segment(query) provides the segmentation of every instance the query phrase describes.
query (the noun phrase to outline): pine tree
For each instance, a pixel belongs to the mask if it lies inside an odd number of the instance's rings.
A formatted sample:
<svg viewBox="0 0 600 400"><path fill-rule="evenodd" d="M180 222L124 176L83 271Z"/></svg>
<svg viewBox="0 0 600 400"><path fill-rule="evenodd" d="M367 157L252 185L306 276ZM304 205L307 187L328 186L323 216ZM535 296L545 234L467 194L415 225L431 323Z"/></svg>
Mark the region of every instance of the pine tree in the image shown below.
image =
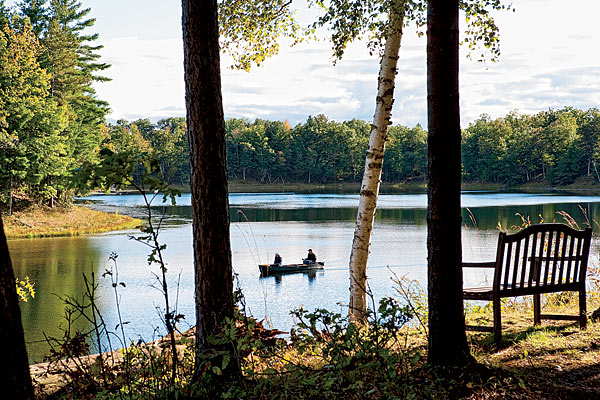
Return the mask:
<svg viewBox="0 0 600 400"><path fill-rule="evenodd" d="M94 160L100 139L100 125L104 123L105 116L109 110L107 102L98 99L92 84L97 81L108 81L106 77L95 75L100 71L110 68L108 64L98 62L100 56L97 52L104 47L90 44L98 39L98 34L83 34L84 29L94 26L95 19L87 17L91 8L81 9L81 3L74 0L50 0L48 28L42 41L45 48L45 56L42 62L52 75L52 95L56 97L60 103L68 105L69 117L69 126L66 132L69 153L75 165Z"/></svg>
<svg viewBox="0 0 600 400"><path fill-rule="evenodd" d="M44 32L47 26L48 14L48 10L46 6L46 0L22 0L18 5L20 11L20 15L29 19L29 23L32 25L32 30L37 38L41 38L42 32Z"/></svg>
<svg viewBox="0 0 600 400"><path fill-rule="evenodd" d="M10 24L6 25L0 33L0 93L0 171L0 189L1 200L9 203L9 210L12 202L12 194L16 191L23 191L40 200L50 199L57 194L60 189L57 185L58 181L66 172L67 161L65 145L60 136L66 124L64 107L59 106L49 95L50 76L39 64L38 59L41 49L28 20L13 16Z"/></svg>

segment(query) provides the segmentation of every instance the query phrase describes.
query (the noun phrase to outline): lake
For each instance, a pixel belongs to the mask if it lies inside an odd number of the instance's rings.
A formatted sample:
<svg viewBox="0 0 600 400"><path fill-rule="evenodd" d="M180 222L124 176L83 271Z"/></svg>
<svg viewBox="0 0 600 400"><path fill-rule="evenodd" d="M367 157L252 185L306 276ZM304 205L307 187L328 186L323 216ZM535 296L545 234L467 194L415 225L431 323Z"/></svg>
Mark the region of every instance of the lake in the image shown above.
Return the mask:
<svg viewBox="0 0 600 400"><path fill-rule="evenodd" d="M294 322L289 310L302 306L307 309L324 308L345 313L349 294L348 263L359 195L345 194L257 193L247 194L230 194L231 218L231 239L233 267L245 297L248 310L253 316L282 331L289 331ZM59 296L81 297L84 292L83 274L96 274L98 304L110 330L118 324L113 289L109 278L101 276L112 264L108 257L116 252L119 278L127 287L119 287L118 296L128 338L150 340L165 333L160 321L162 302L160 292L154 287L157 268L147 264L148 248L128 238L141 232L127 231L91 236L10 240L9 245L16 277L29 276L36 286L36 298L21 305L30 361L40 361L47 349L43 334L57 337L65 308ZM522 224L521 215L536 223L541 220L563 222L563 217L556 212L568 212L583 227L585 212L591 221L600 217L600 196L477 192L464 192L462 196L463 214L463 257L465 261L494 259L499 223L503 228ZM375 299L395 294L393 276L405 276L426 283L426 194L382 194L379 199L368 268L369 284ZM185 315L182 330L194 325L194 283L192 259L190 195L183 195L174 206L163 206L157 198L153 213L165 216L165 226L160 235L161 242L167 244L166 255L171 299L177 301L177 311ZM314 274L299 274L261 278L256 264L272 262L275 252L281 253L284 263L300 262L311 247L320 261L325 261L325 269ZM143 216L142 199L140 195L104 195L80 199L95 209ZM481 282L488 278L480 272L465 277L465 281ZM590 263L598 263L596 245ZM80 323L79 329L90 329L89 323Z"/></svg>

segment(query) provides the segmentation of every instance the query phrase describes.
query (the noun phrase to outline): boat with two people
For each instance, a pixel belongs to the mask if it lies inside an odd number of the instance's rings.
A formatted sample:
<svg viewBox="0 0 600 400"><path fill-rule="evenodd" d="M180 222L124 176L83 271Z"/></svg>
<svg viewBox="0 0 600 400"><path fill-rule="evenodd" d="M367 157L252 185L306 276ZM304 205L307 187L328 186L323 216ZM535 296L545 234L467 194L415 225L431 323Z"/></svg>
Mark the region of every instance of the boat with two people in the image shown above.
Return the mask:
<svg viewBox="0 0 600 400"><path fill-rule="evenodd" d="M258 264L261 276L267 276L279 274L292 273L305 272L323 269L325 263L320 261L308 264L303 263L297 264Z"/></svg>
<svg viewBox="0 0 600 400"><path fill-rule="evenodd" d="M308 254L301 264L282 264L282 258L279 253L275 253L274 263L270 264L258 264L261 276L266 276L280 274L312 271L324 268L324 262L317 262L316 256L310 248Z"/></svg>

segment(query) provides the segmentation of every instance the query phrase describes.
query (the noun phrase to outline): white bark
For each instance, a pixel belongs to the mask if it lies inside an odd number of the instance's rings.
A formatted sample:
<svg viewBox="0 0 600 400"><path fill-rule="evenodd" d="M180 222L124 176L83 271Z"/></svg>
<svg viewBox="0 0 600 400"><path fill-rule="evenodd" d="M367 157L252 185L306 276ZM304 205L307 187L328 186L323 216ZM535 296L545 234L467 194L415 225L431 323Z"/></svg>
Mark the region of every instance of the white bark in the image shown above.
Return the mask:
<svg viewBox="0 0 600 400"><path fill-rule="evenodd" d="M365 163L365 167L361 186L360 199L349 266L350 272L350 296L349 313L352 320L363 321L367 310L366 293L366 270L370 243L381 176L388 127L390 123L398 58L401 41L404 15L403 10L399 13L394 11L390 13L390 25L381 62L378 80L378 91L376 99L376 106Z"/></svg>

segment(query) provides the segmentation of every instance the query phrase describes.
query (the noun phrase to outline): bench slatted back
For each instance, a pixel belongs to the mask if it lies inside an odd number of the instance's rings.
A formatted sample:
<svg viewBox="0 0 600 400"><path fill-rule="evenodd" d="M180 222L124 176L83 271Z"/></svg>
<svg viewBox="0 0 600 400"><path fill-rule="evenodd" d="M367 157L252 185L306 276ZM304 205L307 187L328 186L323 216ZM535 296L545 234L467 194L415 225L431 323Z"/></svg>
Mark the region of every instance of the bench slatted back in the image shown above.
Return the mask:
<svg viewBox="0 0 600 400"><path fill-rule="evenodd" d="M494 276L494 290L509 295L517 295L525 293L534 293L551 289L561 290L567 288L573 289L579 285L584 284L591 239L591 227L584 230L576 230L564 224L554 223L533 225L513 234L500 233L499 238L496 265L496 272Z"/></svg>

